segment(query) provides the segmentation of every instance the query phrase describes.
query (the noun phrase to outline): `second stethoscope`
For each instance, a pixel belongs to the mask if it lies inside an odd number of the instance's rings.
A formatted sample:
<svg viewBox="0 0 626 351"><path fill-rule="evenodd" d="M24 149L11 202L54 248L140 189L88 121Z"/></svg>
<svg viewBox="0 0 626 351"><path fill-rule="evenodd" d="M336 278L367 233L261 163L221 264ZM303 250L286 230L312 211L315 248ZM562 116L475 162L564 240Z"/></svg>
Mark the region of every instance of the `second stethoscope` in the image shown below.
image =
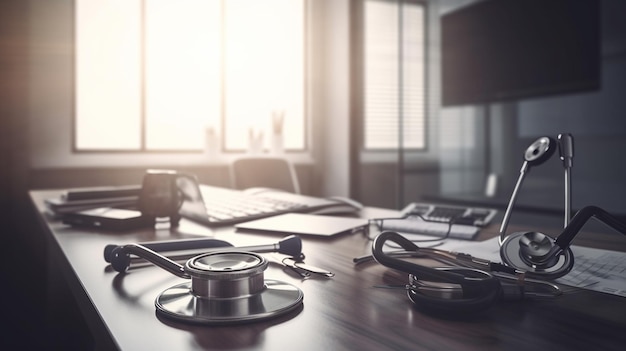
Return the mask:
<svg viewBox="0 0 626 351"><path fill-rule="evenodd" d="M526 175L530 168L541 164L550 158L555 152L557 147L557 141L549 137L541 137L531 144L524 153L524 160L519 176L508 205L499 231L500 255L502 260L507 266L524 272L528 276L539 279L553 280L563 276L570 272L574 265L574 256L570 247L572 241L588 220L593 217L621 233L626 235L626 224L599 207L593 206L587 206L578 211L574 217L570 219L571 209L571 170L574 153L573 138L570 134L559 134L558 139L558 146L561 160L565 170L565 180L564 184L565 204L564 228L561 234L555 239L545 234L536 231L516 232L509 235L506 233L511 214L519 191Z"/></svg>

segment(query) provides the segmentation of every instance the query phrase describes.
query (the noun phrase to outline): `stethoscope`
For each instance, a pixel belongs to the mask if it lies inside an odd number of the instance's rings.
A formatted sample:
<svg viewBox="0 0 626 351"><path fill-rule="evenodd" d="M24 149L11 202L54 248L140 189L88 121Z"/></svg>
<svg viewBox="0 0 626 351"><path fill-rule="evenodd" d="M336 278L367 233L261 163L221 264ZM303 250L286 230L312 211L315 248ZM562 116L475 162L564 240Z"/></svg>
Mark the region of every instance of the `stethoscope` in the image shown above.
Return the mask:
<svg viewBox="0 0 626 351"><path fill-rule="evenodd" d="M372 246L372 257L383 265L409 274L409 283L405 286L409 298L417 307L426 312L456 316L484 311L498 300L519 300L529 297L549 297L561 295L559 287L547 281L559 278L570 272L574 264L574 258L570 245L574 238L590 218L594 217L622 234L626 234L626 225L599 207L593 206L584 207L570 220L571 204L570 182L573 151L573 140L570 134L561 134L559 138L560 153L565 169L565 227L560 235L555 239L545 234L533 231L506 234L513 207L526 174L531 166L536 166L548 160L556 149L557 142L549 137L541 137L531 144L524 153L524 163L503 219L499 234L500 255L504 263L497 263L463 254L430 248L421 248L398 233L390 231L381 232L374 240ZM425 257L448 264L448 267L429 267L412 263L400 258ZM386 252L382 249L388 242L393 242L401 247L401 251ZM354 263L361 263L364 259L358 258Z"/></svg>
<svg viewBox="0 0 626 351"><path fill-rule="evenodd" d="M450 252L433 248L421 248L397 232L384 231L375 238L372 244L372 257L380 264L409 274L409 282L404 287L409 298L417 308L424 312L438 315L455 316L467 316L485 311L496 302L502 300L513 301L528 298L541 298L558 296L562 292L555 284L527 278L514 269L502 264L474 257L467 254ZM407 261L401 258L426 258L448 265L443 267L432 267ZM383 249L390 241L400 246L403 250L387 252ZM361 258L354 263L364 262L368 258Z"/></svg>
<svg viewBox="0 0 626 351"><path fill-rule="evenodd" d="M562 277L571 271L574 265L574 256L570 247L574 238L590 218L594 217L619 232L626 235L626 225L603 209L595 206L587 206L578 211L574 217L570 219L571 209L571 170L574 152L573 137L569 134L560 134L557 141L549 137L541 137L532 143L524 153L524 161L517 181L505 212L499 233L500 254L501 258L506 265L523 272L530 277L547 280L552 280ZM517 196L526 175L530 169L543 163L555 153L557 144L565 172L564 190L565 200L564 228L560 235L555 239L543 233L534 231L522 232L517 232L507 235L506 231Z"/></svg>
<svg viewBox="0 0 626 351"><path fill-rule="evenodd" d="M298 237L290 237L277 244L235 248L219 241L206 241L210 247L218 246L220 250L209 252L192 257L182 265L141 244L130 244L119 246L108 246L105 250L105 258L117 272L126 272L131 262L130 254L138 256L179 277L191 280L166 289L156 298L155 303L158 314L166 317L185 322L207 324L228 324L250 322L277 317L299 309L303 302L303 292L298 288L290 284L276 280L264 278L264 272L269 264L268 260L254 251L263 252L276 252L301 255L301 243ZM166 250L176 247L177 243L153 245L154 249ZM198 246L199 242L195 242L189 245Z"/></svg>

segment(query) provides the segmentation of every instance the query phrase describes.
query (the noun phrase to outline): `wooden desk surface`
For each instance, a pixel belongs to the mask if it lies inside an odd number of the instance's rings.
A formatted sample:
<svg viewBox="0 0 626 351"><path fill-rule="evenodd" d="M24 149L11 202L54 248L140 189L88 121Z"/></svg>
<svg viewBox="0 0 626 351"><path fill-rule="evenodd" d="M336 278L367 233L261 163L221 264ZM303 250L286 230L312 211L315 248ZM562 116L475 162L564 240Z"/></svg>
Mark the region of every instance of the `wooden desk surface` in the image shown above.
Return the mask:
<svg viewBox="0 0 626 351"><path fill-rule="evenodd" d="M335 278L301 280L287 273L279 265L270 265L264 277L291 283L304 291L303 309L268 321L232 326L214 326L192 325L162 319L155 314L154 300L160 292L184 280L156 267L137 269L124 275L113 272L103 259L104 245L189 237L201 235L226 240L237 246L274 243L283 236L242 234L227 228L213 230L183 220L178 230L153 229L124 234L109 233L72 228L45 217L43 199L59 194L53 191L31 191L31 196L43 228L47 232L53 261L63 272L99 347L103 349L144 350L290 350L489 350L496 349L517 350L594 349L598 350L621 349L626 345L626 299L596 292L575 289L556 299L514 302L499 302L485 313L460 320L448 320L423 314L414 308L403 290L376 288L375 284L406 284L406 275L374 263L354 267L351 258L371 253L370 242L361 234L348 234L329 239L303 238L303 251L307 257L306 262L336 272ZM588 237L580 239L615 249L610 243L614 240L620 250L626 251L626 240L617 236ZM396 211L367 208L362 216L377 218L396 214ZM481 238L493 236L498 229L494 226L482 231Z"/></svg>

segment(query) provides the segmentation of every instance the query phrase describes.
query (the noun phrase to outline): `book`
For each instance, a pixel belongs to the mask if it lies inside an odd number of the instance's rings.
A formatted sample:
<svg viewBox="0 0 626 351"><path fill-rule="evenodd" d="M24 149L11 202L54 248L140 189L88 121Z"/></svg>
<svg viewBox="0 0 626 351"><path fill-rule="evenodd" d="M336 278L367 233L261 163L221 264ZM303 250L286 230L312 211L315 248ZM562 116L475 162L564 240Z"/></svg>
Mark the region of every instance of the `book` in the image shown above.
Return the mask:
<svg viewBox="0 0 626 351"><path fill-rule="evenodd" d="M134 196L138 197L141 191L141 185L128 185L126 186L106 186L100 187L80 188L67 190L62 196L63 200L69 201L93 199L114 198L129 197Z"/></svg>
<svg viewBox="0 0 626 351"><path fill-rule="evenodd" d="M64 214L71 213L102 207L108 207L131 208L136 207L141 190L141 186L135 185L130 185L126 186L111 186L69 189L58 197L45 199L44 202L48 211L55 216L60 216Z"/></svg>
<svg viewBox="0 0 626 351"><path fill-rule="evenodd" d="M137 205L138 200L138 196L113 197L103 198L98 198L79 200L66 200L63 195L56 198L49 198L44 200L45 205L50 212L57 215L59 214L72 213L84 210L102 207L133 207Z"/></svg>

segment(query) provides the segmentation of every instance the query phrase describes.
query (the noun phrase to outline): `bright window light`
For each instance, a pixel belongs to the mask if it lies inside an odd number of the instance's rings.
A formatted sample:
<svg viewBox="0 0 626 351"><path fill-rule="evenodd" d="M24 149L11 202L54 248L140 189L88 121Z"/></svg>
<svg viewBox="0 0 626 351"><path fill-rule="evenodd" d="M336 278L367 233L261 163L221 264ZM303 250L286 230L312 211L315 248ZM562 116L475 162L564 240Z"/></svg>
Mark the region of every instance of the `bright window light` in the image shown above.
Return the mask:
<svg viewBox="0 0 626 351"><path fill-rule="evenodd" d="M139 1L115 0L97 1L76 1L76 51L75 128L76 134L75 141L77 149L139 149L141 145L140 141L141 125L140 119L141 109L141 92L140 71L141 41L139 21L140 15Z"/></svg>
<svg viewBox="0 0 626 351"><path fill-rule="evenodd" d="M75 21L76 72L75 113L75 148L80 151L104 150L142 151L201 150L205 144L205 129L209 127L220 133L226 150L245 150L248 146L249 130L254 129L264 134L264 146L270 146L272 129L272 114L283 114L284 148L294 150L305 149L305 0L93 0L76 0Z"/></svg>
<svg viewBox="0 0 626 351"><path fill-rule="evenodd" d="M267 146L272 132L272 114L284 114L285 146L292 149L304 149L304 143L304 64L304 2L289 0L230 0L225 2L225 70L227 78L225 82L226 143L227 149L245 149L248 140L237 136L247 135L251 129L262 132Z"/></svg>
<svg viewBox="0 0 626 351"><path fill-rule="evenodd" d="M220 1L192 0L147 0L145 4L145 133L147 149L201 149L204 144L203 137L205 128L209 126L218 129L221 107L221 97L220 52L215 49L221 46Z"/></svg>

